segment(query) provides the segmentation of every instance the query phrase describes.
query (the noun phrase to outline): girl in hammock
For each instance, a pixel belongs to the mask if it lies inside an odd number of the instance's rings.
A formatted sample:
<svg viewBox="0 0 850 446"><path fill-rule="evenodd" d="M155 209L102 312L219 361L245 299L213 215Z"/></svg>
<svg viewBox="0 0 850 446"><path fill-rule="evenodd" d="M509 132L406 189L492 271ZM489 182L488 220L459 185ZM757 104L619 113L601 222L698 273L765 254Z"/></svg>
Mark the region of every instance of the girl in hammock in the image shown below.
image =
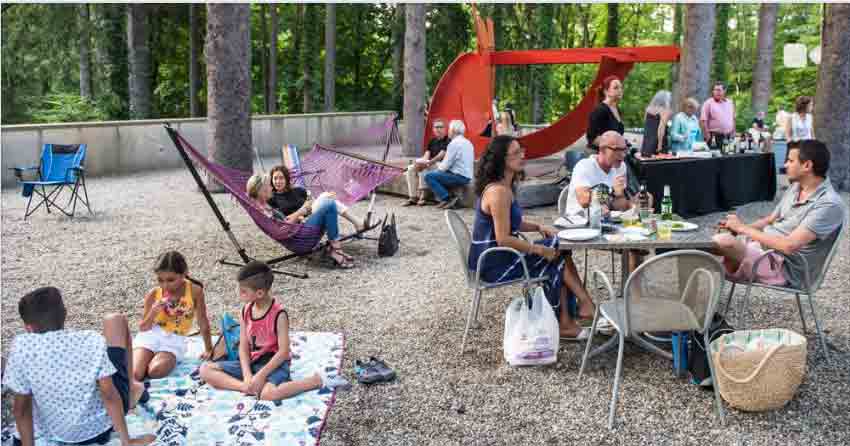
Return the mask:
<svg viewBox="0 0 850 446"><path fill-rule="evenodd" d="M328 254L337 267L348 269L353 267L353 258L342 250L341 246L338 221L338 208L335 200L330 199L318 200L314 203L307 200L294 209L275 207L271 205L273 196L273 191L270 176L262 174L255 174L248 181L246 185L247 194L254 200L256 205L270 216L294 224L301 224L317 226L326 234L329 241L328 248Z"/></svg>

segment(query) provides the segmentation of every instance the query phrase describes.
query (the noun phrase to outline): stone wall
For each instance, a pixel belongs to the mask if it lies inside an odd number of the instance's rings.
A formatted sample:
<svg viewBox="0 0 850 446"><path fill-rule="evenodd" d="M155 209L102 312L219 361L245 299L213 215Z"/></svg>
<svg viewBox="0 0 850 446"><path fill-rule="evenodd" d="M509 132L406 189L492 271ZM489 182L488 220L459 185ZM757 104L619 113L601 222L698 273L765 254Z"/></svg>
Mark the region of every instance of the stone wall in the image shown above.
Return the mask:
<svg viewBox="0 0 850 446"><path fill-rule="evenodd" d="M15 178L9 168L19 166L36 166L44 143L68 144L87 144L86 175L93 177L104 175L124 174L153 169L174 168L182 166L183 162L163 128L163 124L170 123L199 150L206 151L207 122L205 118L150 120L14 125L0 126L0 162L2 187L15 186ZM346 134L353 129L366 127L383 122L393 114L389 111L370 112L305 114L299 115L256 115L252 117L252 138L254 147L264 156L277 156L282 145L290 143L307 150L313 143L329 143L332 135Z"/></svg>

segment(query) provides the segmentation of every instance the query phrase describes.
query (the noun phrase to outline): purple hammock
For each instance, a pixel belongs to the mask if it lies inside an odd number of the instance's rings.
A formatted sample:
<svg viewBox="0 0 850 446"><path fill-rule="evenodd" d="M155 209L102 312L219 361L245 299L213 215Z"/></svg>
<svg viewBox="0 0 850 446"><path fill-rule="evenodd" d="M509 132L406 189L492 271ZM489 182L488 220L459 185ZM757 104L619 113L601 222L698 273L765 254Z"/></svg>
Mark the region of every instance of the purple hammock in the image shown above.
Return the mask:
<svg viewBox="0 0 850 446"><path fill-rule="evenodd" d="M265 214L246 193L246 184L252 173L223 166L210 160L196 149L176 130L166 124L166 130L219 220L245 264L252 259L238 243L230 230L229 223L225 220L194 167L199 166L223 186L245 210L260 229L268 236L295 254L268 260L269 265L314 252L321 247L319 243L323 234L318 226L295 224L275 219ZM403 169L379 162L315 145L302 162L302 169L318 177L324 189L337 192L337 198L348 205L364 197L376 188L402 174ZM377 224L359 232L343 238L359 237L364 232L375 228ZM307 275L285 273L300 277Z"/></svg>

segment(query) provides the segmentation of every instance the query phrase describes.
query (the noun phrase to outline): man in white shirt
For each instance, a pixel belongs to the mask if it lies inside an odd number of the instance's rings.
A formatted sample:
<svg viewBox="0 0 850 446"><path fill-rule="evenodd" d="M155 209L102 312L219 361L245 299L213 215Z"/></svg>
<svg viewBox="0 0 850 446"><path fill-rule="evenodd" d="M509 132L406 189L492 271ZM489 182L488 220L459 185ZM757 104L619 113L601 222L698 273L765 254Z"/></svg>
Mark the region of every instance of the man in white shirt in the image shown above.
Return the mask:
<svg viewBox="0 0 850 446"><path fill-rule="evenodd" d="M448 209L455 208L460 200L460 195L450 195L448 188L468 185L473 177L474 148L471 142L464 137L465 129L464 123L459 120L452 120L449 124L449 137L451 141L447 148L445 158L437 165L437 170L425 174L425 181L440 201L438 207Z"/></svg>
<svg viewBox="0 0 850 446"><path fill-rule="evenodd" d="M602 203L604 213L613 210L625 211L631 208L633 204L626 194L627 180L627 166L624 161L628 149L624 137L615 131L608 131L599 136L599 153L579 161L573 170L569 186L565 214L586 216L586 209L590 206L592 188L601 185L606 186L614 192L608 203ZM640 256L629 255L630 271L640 263ZM652 203L652 195L649 202Z"/></svg>

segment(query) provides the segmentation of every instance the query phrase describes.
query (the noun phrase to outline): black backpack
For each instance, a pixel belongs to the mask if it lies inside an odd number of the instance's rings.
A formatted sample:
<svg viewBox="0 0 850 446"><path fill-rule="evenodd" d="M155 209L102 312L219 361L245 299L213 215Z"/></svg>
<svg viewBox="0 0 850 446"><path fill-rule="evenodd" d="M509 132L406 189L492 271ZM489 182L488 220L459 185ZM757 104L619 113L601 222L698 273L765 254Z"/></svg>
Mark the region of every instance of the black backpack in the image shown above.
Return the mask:
<svg viewBox="0 0 850 446"><path fill-rule="evenodd" d="M381 226L381 231L378 240L378 255L381 257L389 257L395 255L399 247L399 241L396 223L395 216L393 213L392 216L386 215Z"/></svg>
<svg viewBox="0 0 850 446"><path fill-rule="evenodd" d="M711 387L713 383L711 372L708 362L708 346L704 346L704 334L699 332L695 332L690 343L688 354L688 371L691 383L707 387ZM734 328L727 322L723 316L715 314L709 328L709 342L713 341L725 334L734 332Z"/></svg>

